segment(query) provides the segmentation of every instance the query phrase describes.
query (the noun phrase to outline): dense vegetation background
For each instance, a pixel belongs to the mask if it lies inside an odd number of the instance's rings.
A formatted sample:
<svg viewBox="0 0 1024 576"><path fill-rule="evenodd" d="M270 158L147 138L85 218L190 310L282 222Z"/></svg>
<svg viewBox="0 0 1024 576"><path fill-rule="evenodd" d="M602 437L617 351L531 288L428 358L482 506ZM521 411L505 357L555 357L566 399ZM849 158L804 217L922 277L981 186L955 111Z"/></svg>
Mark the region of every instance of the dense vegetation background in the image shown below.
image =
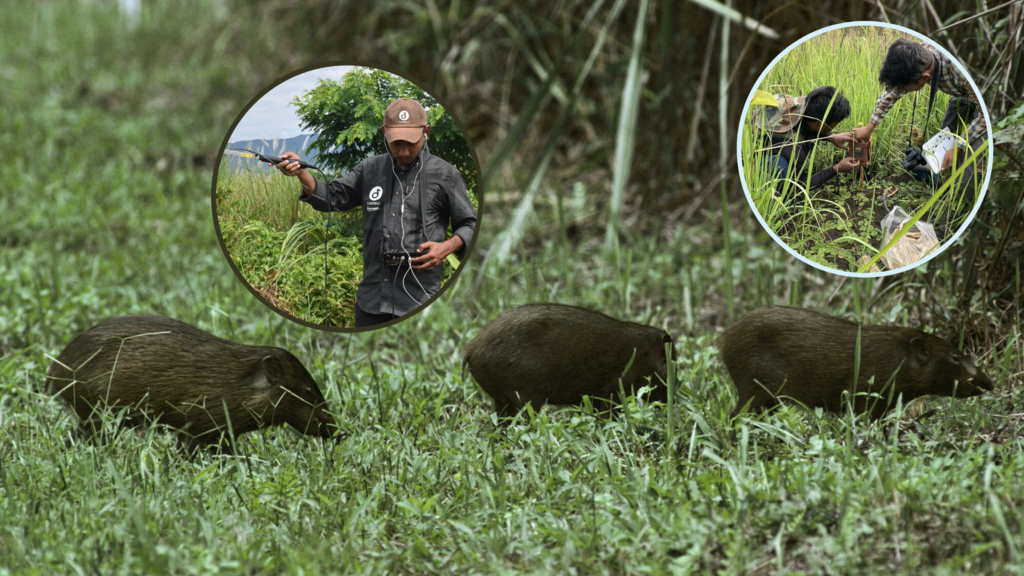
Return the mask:
<svg viewBox="0 0 1024 576"><path fill-rule="evenodd" d="M0 25L0 140L6 153L0 171L0 534L0 573L437 573L441 572L718 573L1009 573L1022 571L1024 480L1024 341L1021 336L1022 139L1021 5L972 5L971 15L954 2L798 3L733 2L732 9L768 27L730 23L705 6L673 2L379 2L373 7L324 1L285 6L275 2L145 2L138 16L124 16L113 1L8 5ZM351 336L321 333L286 321L262 306L236 281L216 243L209 202L214 155L238 109L272 80L313 61L388 65L434 92L460 120L481 157L483 202L478 249L446 295L419 315L387 330ZM765 64L790 42L823 25L867 18L909 25L951 49L977 78L1000 129L992 188L969 234L924 268L874 281L841 280L793 261L758 228L739 191L733 141L745 97ZM72 336L107 316L132 313L164 313L241 342L284 346L298 354L319 382L348 438L339 444L322 444L285 429L252 434L240 446L240 457L180 458L167 434L153 428L97 446L69 442L76 421L43 390L45 368ZM770 302L800 305L869 322L919 326L964 346L996 380L995 393L969 400L927 399L878 423L786 409L763 418L728 420L734 393L713 345L716 333L739 314ZM460 351L490 317L532 300L573 303L666 328L677 338L679 388L672 417L662 405L631 404L614 422L584 410L546 410L497 434L483 393L459 375Z"/></svg>

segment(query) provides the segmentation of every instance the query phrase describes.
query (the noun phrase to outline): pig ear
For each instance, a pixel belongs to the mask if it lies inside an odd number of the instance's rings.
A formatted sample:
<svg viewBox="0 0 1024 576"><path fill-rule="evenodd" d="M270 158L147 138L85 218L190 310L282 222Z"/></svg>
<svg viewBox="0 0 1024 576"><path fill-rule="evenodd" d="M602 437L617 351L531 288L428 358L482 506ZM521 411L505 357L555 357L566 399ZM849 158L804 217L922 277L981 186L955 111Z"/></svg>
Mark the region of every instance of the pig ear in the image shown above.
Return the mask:
<svg viewBox="0 0 1024 576"><path fill-rule="evenodd" d="M927 344L923 338L915 337L910 341L911 353L911 357L915 365L920 366L927 364L929 357L929 350Z"/></svg>
<svg viewBox="0 0 1024 576"><path fill-rule="evenodd" d="M262 358L262 365L264 373L269 383L276 386L283 380L284 368L281 362L276 356L269 355Z"/></svg>

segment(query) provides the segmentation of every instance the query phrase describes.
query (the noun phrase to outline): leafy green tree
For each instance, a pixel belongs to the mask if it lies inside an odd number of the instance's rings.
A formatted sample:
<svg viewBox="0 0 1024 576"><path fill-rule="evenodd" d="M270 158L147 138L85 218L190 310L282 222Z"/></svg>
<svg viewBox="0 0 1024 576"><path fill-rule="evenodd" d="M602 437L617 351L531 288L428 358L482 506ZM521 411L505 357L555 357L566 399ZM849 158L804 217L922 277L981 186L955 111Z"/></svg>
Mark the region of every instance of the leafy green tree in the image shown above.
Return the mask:
<svg viewBox="0 0 1024 576"><path fill-rule="evenodd" d="M431 132L428 142L431 153L450 163L460 171L472 198L476 196L476 172L467 142L453 119L435 99L413 83L385 71L371 68L358 67L343 76L340 82L329 79L321 79L317 86L294 99L304 129L313 131L318 135L310 147L318 154L321 164L331 171L342 172L350 170L361 161L369 156L388 152L381 128L386 107L395 99L410 98L417 100L425 107Z"/></svg>

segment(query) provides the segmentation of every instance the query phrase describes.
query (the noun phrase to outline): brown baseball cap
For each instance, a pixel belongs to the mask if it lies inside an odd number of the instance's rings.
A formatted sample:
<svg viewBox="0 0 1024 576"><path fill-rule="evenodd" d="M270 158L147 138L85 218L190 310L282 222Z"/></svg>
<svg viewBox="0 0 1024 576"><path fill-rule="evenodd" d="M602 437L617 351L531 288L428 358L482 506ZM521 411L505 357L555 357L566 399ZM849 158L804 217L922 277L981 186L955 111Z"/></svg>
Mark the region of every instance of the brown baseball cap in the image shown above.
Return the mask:
<svg viewBox="0 0 1024 576"><path fill-rule="evenodd" d="M423 128L427 126L427 121L425 109L418 101L411 99L397 99L390 104L385 111L383 125L386 129L385 134L386 138L389 143L395 140L401 140L411 142L418 142L423 132Z"/></svg>

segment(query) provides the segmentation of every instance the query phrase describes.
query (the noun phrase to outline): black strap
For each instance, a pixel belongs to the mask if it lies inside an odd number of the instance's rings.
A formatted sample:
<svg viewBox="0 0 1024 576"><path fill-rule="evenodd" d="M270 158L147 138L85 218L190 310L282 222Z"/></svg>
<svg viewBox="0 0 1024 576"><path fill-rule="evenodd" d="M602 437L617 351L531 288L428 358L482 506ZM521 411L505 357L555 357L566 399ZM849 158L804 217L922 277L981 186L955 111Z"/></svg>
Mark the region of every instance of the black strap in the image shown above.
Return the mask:
<svg viewBox="0 0 1024 576"><path fill-rule="evenodd" d="M422 232L424 237L424 241L431 241L428 233L427 222L425 216L425 206L429 197L429 171L426 166L428 154L423 154L421 159L422 165L422 169L427 171L422 174L422 181L419 190L419 202L421 222Z"/></svg>
<svg viewBox="0 0 1024 576"><path fill-rule="evenodd" d="M937 90L938 79L941 73L941 57L933 55L935 63L935 68L932 76L930 80L930 91L928 109L923 125L923 134L927 135L927 124L930 119Z"/></svg>

